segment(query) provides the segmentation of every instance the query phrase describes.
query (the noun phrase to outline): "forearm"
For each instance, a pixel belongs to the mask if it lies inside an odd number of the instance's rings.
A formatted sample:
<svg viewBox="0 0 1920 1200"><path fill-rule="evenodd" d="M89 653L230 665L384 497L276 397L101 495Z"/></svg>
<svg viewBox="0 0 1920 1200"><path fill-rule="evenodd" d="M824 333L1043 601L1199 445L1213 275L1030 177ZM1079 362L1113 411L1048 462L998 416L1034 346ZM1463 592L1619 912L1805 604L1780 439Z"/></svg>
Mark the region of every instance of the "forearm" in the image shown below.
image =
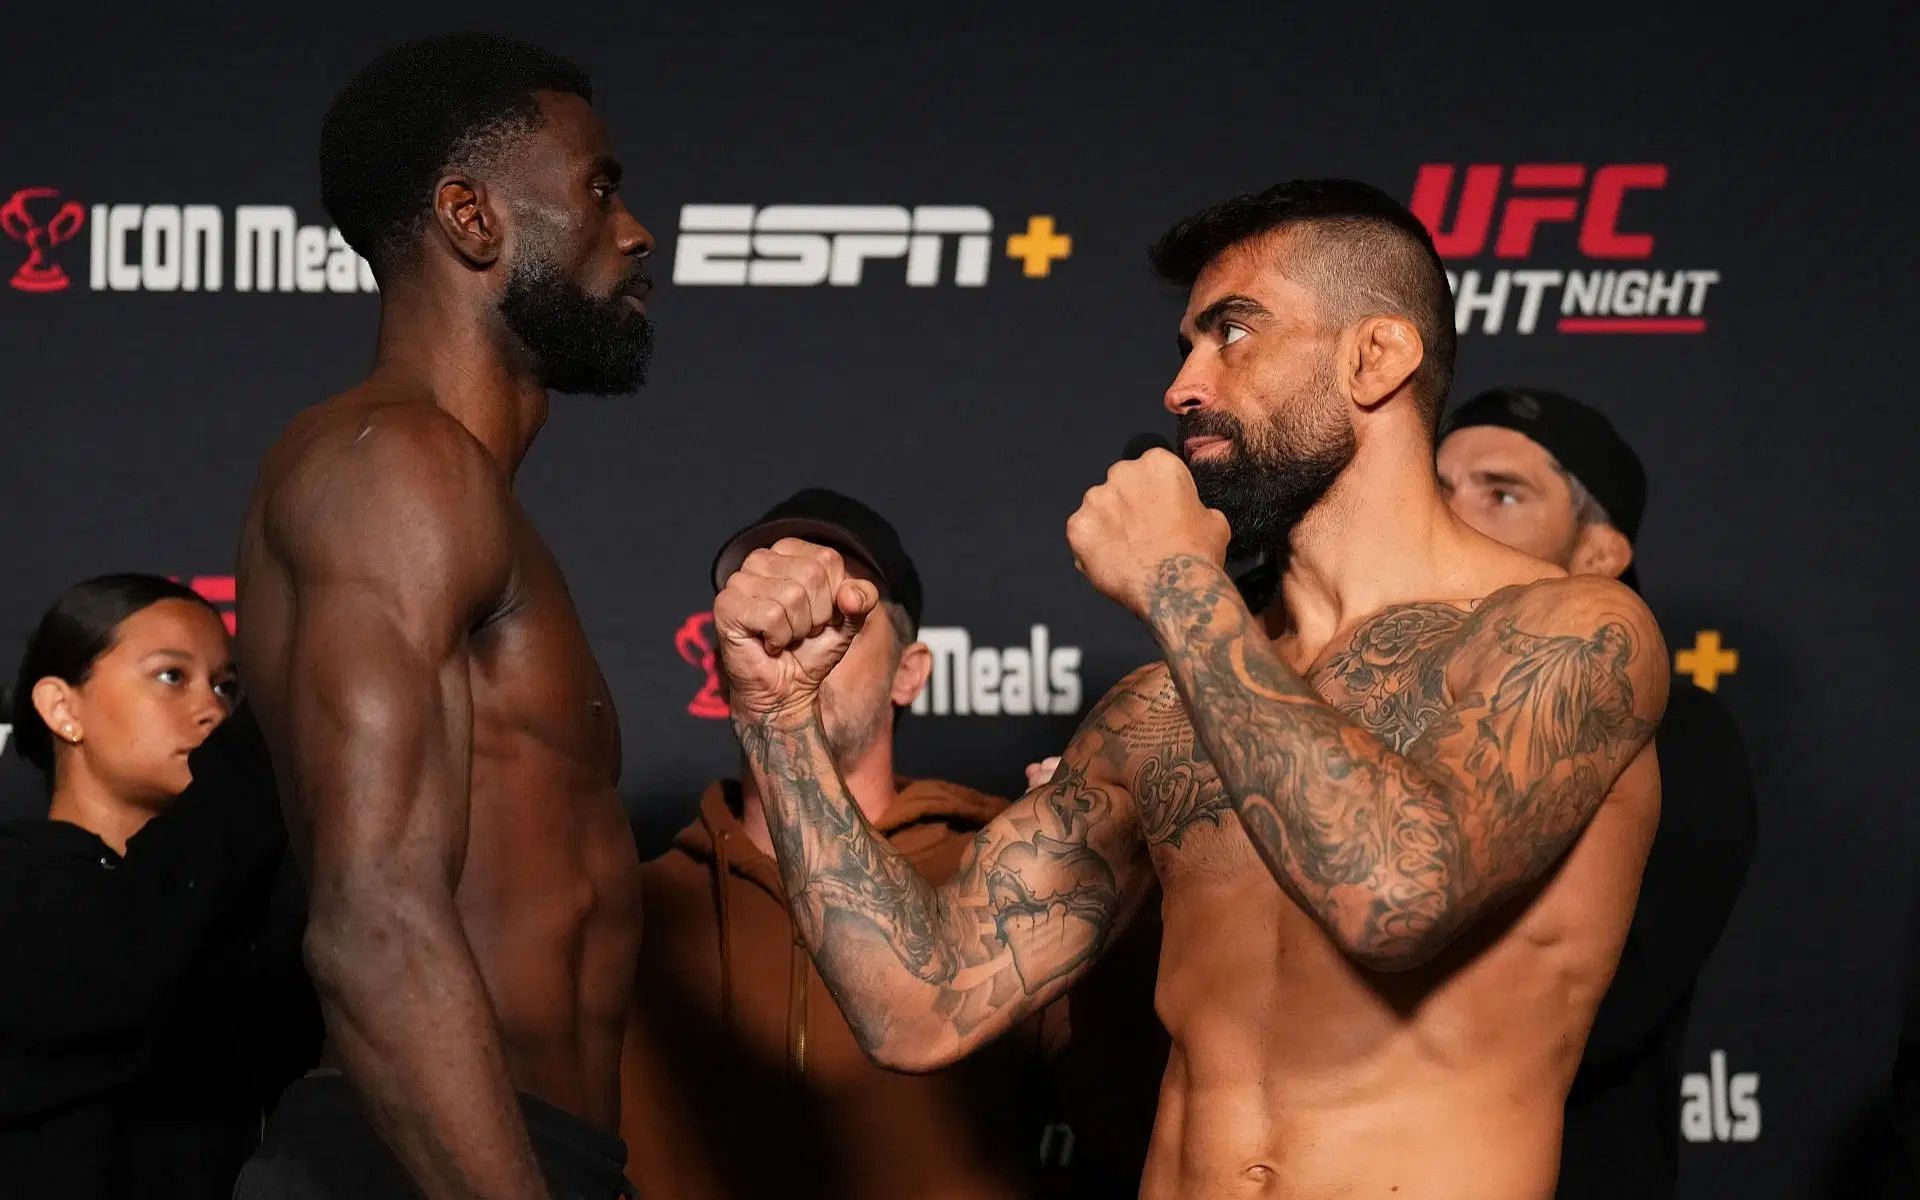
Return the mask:
<svg viewBox="0 0 1920 1200"><path fill-rule="evenodd" d="M1428 954L1454 923L1453 902L1464 879L1460 823L1444 796L1403 756L1326 704L1309 683L1282 661L1220 567L1185 556L1164 563L1150 597L1148 618L1204 749L1230 794L1249 836L1281 886L1354 957L1373 966L1407 966Z"/></svg>
<svg viewBox="0 0 1920 1200"><path fill-rule="evenodd" d="M318 888L306 940L307 959L319 993L330 1044L366 1106L373 1123L417 1187L431 1200L544 1197L546 1193L514 1092L490 999L449 898L402 894L341 900L337 890Z"/></svg>
<svg viewBox="0 0 1920 1200"><path fill-rule="evenodd" d="M981 973L980 955L963 948L948 905L939 892L869 826L833 763L815 713L735 723L764 805L786 892L799 928L818 966L864 1049L881 1063L907 1069L958 1057L975 1042L980 1023L962 1019L963 999Z"/></svg>

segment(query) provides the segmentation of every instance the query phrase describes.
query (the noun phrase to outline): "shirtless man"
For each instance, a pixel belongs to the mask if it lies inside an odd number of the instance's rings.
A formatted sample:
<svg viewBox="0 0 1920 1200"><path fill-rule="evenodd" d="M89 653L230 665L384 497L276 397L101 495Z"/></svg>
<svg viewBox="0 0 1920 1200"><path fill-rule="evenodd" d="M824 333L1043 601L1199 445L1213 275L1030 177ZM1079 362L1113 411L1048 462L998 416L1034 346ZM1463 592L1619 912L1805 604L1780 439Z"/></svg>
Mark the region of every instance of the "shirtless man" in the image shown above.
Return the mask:
<svg viewBox="0 0 1920 1200"><path fill-rule="evenodd" d="M1650 735L1662 711L1669 670L1657 627L1635 594L1609 579L1579 578L1485 538L1452 516L1434 478L1432 436L1452 373L1451 305L1441 264L1419 222L1383 193L1353 182L1310 180L1231 200L1177 225L1155 250L1161 272L1191 288L1179 338L1183 362L1164 403L1179 419L1183 458L1162 450L1116 465L1067 524L1076 563L1098 589L1146 621L1166 658L1125 678L1091 712L1052 779L990 823L947 885L927 886L869 832L833 770L817 720L816 686L875 599L827 550L790 540L750 558L716 603L716 625L736 719L769 814L788 890L817 962L873 1057L902 1070L928 1070L963 1056L1074 983L1159 876L1165 933L1155 1004L1174 1041L1141 1194L1152 1199L1394 1197L1398 1200L1542 1200L1553 1192L1563 1097L1622 944L1659 806ZM1256 618L1222 569L1232 539L1236 556L1263 546L1287 557L1279 598Z"/></svg>
<svg viewBox="0 0 1920 1200"><path fill-rule="evenodd" d="M610 698L555 560L512 494L513 475L547 416L549 390L618 393L639 385L652 335L643 312L651 238L616 194L620 173L580 69L532 46L502 38L458 34L409 44L376 58L337 98L322 129L322 185L329 214L376 271L383 301L374 370L363 383L297 416L264 460L239 549L239 656L272 753L312 898L305 953L322 1001L329 1040L323 1069L290 1088L236 1194L242 1197L612 1197L627 1191L618 1129L619 1065L638 937L638 861L616 789L620 743Z"/></svg>

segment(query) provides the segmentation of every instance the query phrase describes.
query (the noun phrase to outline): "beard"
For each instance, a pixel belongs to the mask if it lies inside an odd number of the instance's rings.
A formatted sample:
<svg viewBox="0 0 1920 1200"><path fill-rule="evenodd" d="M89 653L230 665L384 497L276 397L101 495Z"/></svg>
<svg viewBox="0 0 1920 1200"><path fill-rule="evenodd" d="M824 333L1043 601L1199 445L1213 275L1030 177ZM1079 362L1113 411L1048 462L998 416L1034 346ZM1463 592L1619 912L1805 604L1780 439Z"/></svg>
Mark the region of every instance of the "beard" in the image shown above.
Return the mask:
<svg viewBox="0 0 1920 1200"><path fill-rule="evenodd" d="M858 697L849 698L838 693L829 676L820 693L822 735L833 761L844 770L851 767L882 733L891 707L891 698L886 692L876 690L869 703L861 705Z"/></svg>
<svg viewBox="0 0 1920 1200"><path fill-rule="evenodd" d="M1181 446L1191 437L1213 436L1229 439L1231 454L1188 464L1203 503L1224 513L1230 524L1229 560L1244 560L1269 551L1283 559L1293 529L1322 499L1356 455L1353 428L1336 406L1331 364L1326 364L1302 391L1281 404L1272 415L1251 426L1219 409L1182 414L1177 425Z"/></svg>
<svg viewBox="0 0 1920 1200"><path fill-rule="evenodd" d="M558 392L609 395L628 393L644 383L652 349L652 326L644 313L628 305L625 294L629 288L651 282L637 264L609 298L596 298L563 274L550 256L537 249L528 249L511 266L500 308L504 320L533 360L543 386Z"/></svg>

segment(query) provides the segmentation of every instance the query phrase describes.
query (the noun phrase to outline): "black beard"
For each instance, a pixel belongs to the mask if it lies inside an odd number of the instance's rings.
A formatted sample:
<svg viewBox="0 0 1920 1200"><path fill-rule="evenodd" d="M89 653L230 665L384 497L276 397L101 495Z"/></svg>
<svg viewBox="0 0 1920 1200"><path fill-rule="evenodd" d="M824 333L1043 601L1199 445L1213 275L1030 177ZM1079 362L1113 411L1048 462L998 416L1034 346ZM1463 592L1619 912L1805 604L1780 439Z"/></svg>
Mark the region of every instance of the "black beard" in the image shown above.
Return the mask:
<svg viewBox="0 0 1920 1200"><path fill-rule="evenodd" d="M1202 502L1227 516L1231 531L1228 553L1229 561L1250 559L1264 552L1284 559L1292 530L1320 502L1354 457L1356 447L1351 427L1345 427L1324 445L1306 447L1277 445L1294 439L1280 437L1268 429L1262 445L1251 444L1241 424L1224 413L1183 414L1178 435L1183 446L1189 437L1216 436L1228 438L1233 452L1227 457L1188 462Z"/></svg>
<svg viewBox="0 0 1920 1200"><path fill-rule="evenodd" d="M627 305L623 288L609 299L597 299L563 275L549 258L528 255L513 263L499 308L507 325L533 360L543 386L558 392L608 395L629 393L645 382L652 346L652 327L645 314ZM646 278L637 268L627 283Z"/></svg>

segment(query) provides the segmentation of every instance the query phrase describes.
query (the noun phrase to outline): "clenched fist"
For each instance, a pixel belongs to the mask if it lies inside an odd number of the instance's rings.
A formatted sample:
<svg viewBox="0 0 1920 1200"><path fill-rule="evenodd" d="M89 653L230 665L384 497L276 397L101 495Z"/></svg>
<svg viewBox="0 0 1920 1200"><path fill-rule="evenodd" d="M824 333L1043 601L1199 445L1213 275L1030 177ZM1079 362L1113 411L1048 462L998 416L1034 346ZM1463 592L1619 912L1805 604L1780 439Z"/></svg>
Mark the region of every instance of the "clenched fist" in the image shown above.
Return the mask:
<svg viewBox="0 0 1920 1200"><path fill-rule="evenodd" d="M1149 594L1160 564L1173 557L1194 556L1223 566L1231 530L1223 513L1203 506L1193 478L1183 461L1167 450L1155 449L1136 459L1123 460L1110 468L1106 482L1089 490L1066 526L1076 566L1098 590L1140 616L1146 616Z"/></svg>
<svg viewBox="0 0 1920 1200"><path fill-rule="evenodd" d="M728 679L730 704L736 719L755 719L802 712L812 707L820 685L841 658L880 597L876 584L849 576L838 551L790 537L750 553L719 594L714 605L714 628L720 667Z"/></svg>

